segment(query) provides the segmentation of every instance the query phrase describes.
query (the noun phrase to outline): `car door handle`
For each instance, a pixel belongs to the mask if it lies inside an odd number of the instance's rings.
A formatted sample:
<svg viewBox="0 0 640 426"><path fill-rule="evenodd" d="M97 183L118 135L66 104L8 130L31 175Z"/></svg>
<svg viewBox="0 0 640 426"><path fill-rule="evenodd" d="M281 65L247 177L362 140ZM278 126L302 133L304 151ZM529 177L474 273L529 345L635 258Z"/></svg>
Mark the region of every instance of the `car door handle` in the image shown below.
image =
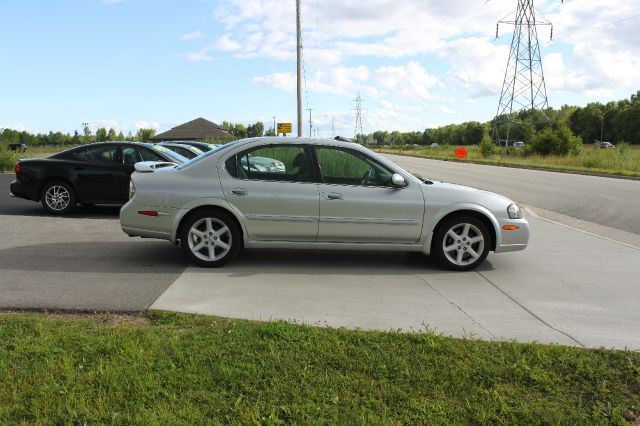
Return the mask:
<svg viewBox="0 0 640 426"><path fill-rule="evenodd" d="M327 199L332 200L340 200L343 198L342 194L334 192L331 192L326 194Z"/></svg>
<svg viewBox="0 0 640 426"><path fill-rule="evenodd" d="M247 190L243 188L233 188L231 191L232 194L235 195L239 196L243 196L247 195Z"/></svg>

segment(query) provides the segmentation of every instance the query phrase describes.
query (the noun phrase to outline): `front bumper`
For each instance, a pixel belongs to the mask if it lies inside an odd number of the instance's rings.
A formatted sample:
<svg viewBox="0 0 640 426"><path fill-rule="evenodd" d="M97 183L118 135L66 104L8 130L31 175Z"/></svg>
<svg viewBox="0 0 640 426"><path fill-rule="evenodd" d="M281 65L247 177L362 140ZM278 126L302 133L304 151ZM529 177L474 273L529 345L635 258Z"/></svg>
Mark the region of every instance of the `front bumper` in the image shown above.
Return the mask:
<svg viewBox="0 0 640 426"><path fill-rule="evenodd" d="M496 246L495 253L500 253L518 251L524 250L527 247L530 236L530 232L529 225L526 219L513 219L499 220L500 230L499 228L500 237ZM505 230L503 226L517 226L518 230Z"/></svg>

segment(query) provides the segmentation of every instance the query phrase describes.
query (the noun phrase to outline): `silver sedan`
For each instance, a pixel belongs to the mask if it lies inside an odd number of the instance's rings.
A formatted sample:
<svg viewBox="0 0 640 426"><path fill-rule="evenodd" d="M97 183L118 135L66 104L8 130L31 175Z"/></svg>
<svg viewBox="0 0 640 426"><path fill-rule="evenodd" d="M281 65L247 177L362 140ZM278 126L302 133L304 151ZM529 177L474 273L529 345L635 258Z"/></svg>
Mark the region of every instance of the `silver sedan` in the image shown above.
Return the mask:
<svg viewBox="0 0 640 426"><path fill-rule="evenodd" d="M267 248L396 251L412 251L434 256L444 267L454 270L470 270L482 263L490 251L498 253L525 249L529 238L529 227L518 204L498 194L453 184L417 178L385 158L358 144L337 141L300 138L252 138L229 143L204 154L189 162L175 167L159 167L152 163L138 163L132 176L130 200L120 211L122 230L130 236L165 239L181 245L187 256L196 264L207 267L222 266L234 258L241 248Z"/></svg>

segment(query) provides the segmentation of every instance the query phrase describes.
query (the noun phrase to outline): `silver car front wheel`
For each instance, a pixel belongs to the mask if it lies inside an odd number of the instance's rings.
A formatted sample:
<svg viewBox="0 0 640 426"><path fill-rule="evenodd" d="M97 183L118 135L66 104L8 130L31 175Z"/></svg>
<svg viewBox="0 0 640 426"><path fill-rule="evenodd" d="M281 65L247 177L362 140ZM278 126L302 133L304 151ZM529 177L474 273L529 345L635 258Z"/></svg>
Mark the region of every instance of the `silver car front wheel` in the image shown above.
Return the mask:
<svg viewBox="0 0 640 426"><path fill-rule="evenodd" d="M440 224L434 235L434 239L432 247L432 252L443 266L449 269L463 271L473 269L485 260L491 247L491 237L487 228L483 222L474 216L460 215L451 218Z"/></svg>
<svg viewBox="0 0 640 426"><path fill-rule="evenodd" d="M193 262L201 266L210 267L218 267L224 265L234 257L239 250L241 237L240 232L234 220L225 212L213 210L202 210L188 217L182 227L181 243L185 252Z"/></svg>

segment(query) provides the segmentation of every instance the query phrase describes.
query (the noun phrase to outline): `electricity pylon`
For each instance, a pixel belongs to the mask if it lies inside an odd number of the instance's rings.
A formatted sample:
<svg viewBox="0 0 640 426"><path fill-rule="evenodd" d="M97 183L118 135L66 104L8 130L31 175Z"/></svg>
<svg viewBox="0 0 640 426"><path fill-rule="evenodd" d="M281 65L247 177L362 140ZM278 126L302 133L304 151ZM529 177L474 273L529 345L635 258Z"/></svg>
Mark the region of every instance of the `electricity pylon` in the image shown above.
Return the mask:
<svg viewBox="0 0 640 426"><path fill-rule="evenodd" d="M493 133L493 143L508 145L513 129L513 124L522 122L523 115L531 121L532 114L518 114L522 112L541 111L548 107L548 101L536 26L551 26L551 40L553 36L553 27L551 23L536 13L532 0L519 0L514 18L512 13L498 22L496 28L496 39L498 35L499 23L514 25L514 30L503 84L496 116L494 120Z"/></svg>
<svg viewBox="0 0 640 426"><path fill-rule="evenodd" d="M355 104L355 121L354 140L357 135L364 133L363 129L362 118L362 99L358 90L356 99L354 100Z"/></svg>

